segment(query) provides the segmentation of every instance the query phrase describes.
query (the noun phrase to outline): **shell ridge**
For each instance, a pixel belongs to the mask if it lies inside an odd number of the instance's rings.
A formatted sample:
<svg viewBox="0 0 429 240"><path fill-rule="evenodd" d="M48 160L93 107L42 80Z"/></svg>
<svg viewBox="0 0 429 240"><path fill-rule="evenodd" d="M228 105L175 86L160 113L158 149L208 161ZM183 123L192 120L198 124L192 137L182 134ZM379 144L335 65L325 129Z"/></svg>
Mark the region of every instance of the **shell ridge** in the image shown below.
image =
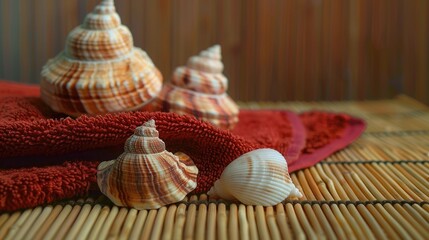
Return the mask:
<svg viewBox="0 0 429 240"><path fill-rule="evenodd" d="M88 59L88 60L74 58L74 57L69 55L64 51L60 53L63 57L64 58L71 62L76 62L80 63L81 62L91 64L104 63L108 63L113 62L111 63L119 62L123 61L132 57L134 50L138 47L134 47L134 49L128 53L124 55L117 58L109 59L92 60Z"/></svg>
<svg viewBox="0 0 429 240"><path fill-rule="evenodd" d="M218 98L222 98L226 96L227 95L226 93L218 94L211 94L198 92L181 87L177 86L174 85L170 83L169 85L174 89L179 89L181 91L187 92L193 95L209 96L209 97L217 99Z"/></svg>

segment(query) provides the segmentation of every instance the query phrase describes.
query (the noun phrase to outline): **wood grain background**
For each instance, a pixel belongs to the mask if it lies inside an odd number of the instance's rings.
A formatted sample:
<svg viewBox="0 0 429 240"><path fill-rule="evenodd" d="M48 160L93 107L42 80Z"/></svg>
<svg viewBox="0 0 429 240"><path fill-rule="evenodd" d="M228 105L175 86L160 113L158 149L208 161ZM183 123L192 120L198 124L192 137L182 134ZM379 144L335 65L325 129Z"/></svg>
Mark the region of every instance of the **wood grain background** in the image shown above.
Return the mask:
<svg viewBox="0 0 429 240"><path fill-rule="evenodd" d="M174 68L184 64L188 57L216 43L221 43L226 76L230 79L229 93L236 100L278 101L295 100L343 100L388 98L402 92L429 104L429 1L423 0L203 0L116 0L116 6L124 24L128 26L133 34L135 45L146 50L168 81ZM45 62L63 49L67 33L82 22L85 16L99 0L0 0L0 78L35 83L39 82L41 69Z"/></svg>

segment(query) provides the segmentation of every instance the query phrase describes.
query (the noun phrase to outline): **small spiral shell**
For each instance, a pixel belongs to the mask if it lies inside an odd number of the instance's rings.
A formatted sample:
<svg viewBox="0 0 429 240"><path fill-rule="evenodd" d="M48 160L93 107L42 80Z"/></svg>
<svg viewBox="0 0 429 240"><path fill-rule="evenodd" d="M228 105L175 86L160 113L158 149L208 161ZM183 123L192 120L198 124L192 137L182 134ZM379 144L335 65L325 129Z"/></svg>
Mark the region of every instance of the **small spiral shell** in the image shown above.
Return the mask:
<svg viewBox="0 0 429 240"><path fill-rule="evenodd" d="M172 75L171 83L164 85L163 89L155 101L157 108L166 111L175 112L181 114L192 115L200 119L210 122L214 125L223 128L229 129L233 128L238 121L238 108L234 101L227 95L228 80L222 73L224 65L221 61L221 50L219 45L216 45L203 51L199 55L190 57L186 66L178 67Z"/></svg>
<svg viewBox="0 0 429 240"><path fill-rule="evenodd" d="M185 153L179 153L173 154L165 150L165 144L159 137L158 131L155 129L155 120L150 120L140 127L136 128L134 134L127 139L124 148L124 153L120 155L117 159L100 163L97 169L97 181L102 193L109 197L115 205L122 206L133 207L137 209L154 209L183 200L187 194L196 188L196 181L198 170L191 159Z"/></svg>

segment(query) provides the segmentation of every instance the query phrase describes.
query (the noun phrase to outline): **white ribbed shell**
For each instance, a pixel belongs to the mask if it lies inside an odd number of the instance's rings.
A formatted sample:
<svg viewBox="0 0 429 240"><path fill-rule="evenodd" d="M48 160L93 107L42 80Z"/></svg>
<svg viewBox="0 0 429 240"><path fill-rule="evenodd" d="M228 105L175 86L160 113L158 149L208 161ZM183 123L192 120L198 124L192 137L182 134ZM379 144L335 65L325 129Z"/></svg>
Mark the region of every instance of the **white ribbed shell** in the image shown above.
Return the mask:
<svg viewBox="0 0 429 240"><path fill-rule="evenodd" d="M212 197L219 197L228 200L237 200L248 205L255 205L270 206L278 204L288 197L301 197L302 195L292 182L288 172L287 164L285 159L278 151L271 149L257 149L241 156L232 162L226 167L219 180L217 180L208 194Z"/></svg>

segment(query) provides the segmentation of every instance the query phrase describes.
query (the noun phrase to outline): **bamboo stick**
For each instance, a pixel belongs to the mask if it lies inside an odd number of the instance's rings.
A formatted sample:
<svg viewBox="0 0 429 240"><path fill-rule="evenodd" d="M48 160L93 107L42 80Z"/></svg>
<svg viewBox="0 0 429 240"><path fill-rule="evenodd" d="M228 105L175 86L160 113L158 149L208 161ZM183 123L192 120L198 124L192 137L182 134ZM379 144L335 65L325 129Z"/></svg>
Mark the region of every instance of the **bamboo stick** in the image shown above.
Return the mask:
<svg viewBox="0 0 429 240"><path fill-rule="evenodd" d="M360 227L358 223L353 217L345 205L346 204L339 204L339 209L341 212L343 216L352 230L353 232L352 236L353 234L355 237L360 237L362 233Z"/></svg>
<svg viewBox="0 0 429 240"><path fill-rule="evenodd" d="M247 206L246 208L247 218L249 225L249 231L250 239L253 240L258 240L259 238L256 223L255 217L254 210L253 206Z"/></svg>
<svg viewBox="0 0 429 240"><path fill-rule="evenodd" d="M381 229L383 229L389 239L399 239L399 236L396 234L394 229L390 226L388 221L384 218L383 217L372 204L369 204L365 206L371 214L381 227Z"/></svg>
<svg viewBox="0 0 429 240"><path fill-rule="evenodd" d="M70 240L75 239L84 223L88 216L92 208L93 207L89 204L86 204L80 209L79 214L76 219L73 223L65 238L66 240Z"/></svg>
<svg viewBox="0 0 429 240"><path fill-rule="evenodd" d="M96 220L92 227L88 237L87 240L96 240L99 235L99 233L103 225L109 214L111 209L107 206L103 206L100 211L100 212L96 218ZM97 204L97 205L101 207L101 206Z"/></svg>
<svg viewBox="0 0 429 240"><path fill-rule="evenodd" d="M343 173L344 171L344 177L349 185L350 186L349 195L353 195L353 200L357 199L358 200L364 201L368 200L366 196L362 193L361 189L359 188L354 180L356 174L353 172L348 171L346 170L342 170ZM343 166L339 166L339 168L344 169Z"/></svg>
<svg viewBox="0 0 429 240"><path fill-rule="evenodd" d="M3 224L7 221L10 216L10 214L8 213L4 213L0 215L0 228L1 228Z"/></svg>
<svg viewBox="0 0 429 240"><path fill-rule="evenodd" d="M11 239L15 239L15 235L21 230L26 221L30 216L33 210L34 209L28 209L23 212L9 230L8 234L5 236L5 240Z"/></svg>
<svg viewBox="0 0 429 240"><path fill-rule="evenodd" d="M323 196L323 195L318 187L318 183L317 185L316 182L312 173L307 167L304 171L308 185L310 186L311 191L314 195L315 196L314 200L317 200L322 201L326 199ZM310 169L314 169L314 167L310 167Z"/></svg>
<svg viewBox="0 0 429 240"><path fill-rule="evenodd" d="M375 198L370 198L371 200L382 199L394 199L392 195L381 185L378 183L376 178L370 177L371 175L369 171L368 171L366 167L360 167L355 164L351 164L350 166L362 179L364 183L368 189L374 196L373 197Z"/></svg>
<svg viewBox="0 0 429 240"><path fill-rule="evenodd" d="M152 230L150 237L150 239L160 239L162 232L163 226L165 221L165 217L167 212L167 207L164 206L157 210L157 213Z"/></svg>
<svg viewBox="0 0 429 240"><path fill-rule="evenodd" d="M393 207L392 204L388 203L383 205L385 206L384 207L389 214L403 226L404 226L404 229L407 230L408 234L412 236L413 239L422 239L422 236L418 233L416 229L414 229L413 225L408 221L397 211L396 207Z"/></svg>
<svg viewBox="0 0 429 240"><path fill-rule="evenodd" d="M4 239L7 234L9 234L9 232L11 229L11 228L19 218L21 214L21 212L20 211L16 211L9 217L9 214L3 214L8 216L8 217L2 226L0 226L0 239Z"/></svg>
<svg viewBox="0 0 429 240"><path fill-rule="evenodd" d="M347 195L347 198L343 198L342 200L351 199L349 200L355 201L359 200L359 199L353 191L352 187L350 186L345 177L345 176L347 173L348 172L341 171L339 167L335 165L332 165L331 168L333 171L334 176L337 178L340 184L343 188L345 191Z"/></svg>
<svg viewBox="0 0 429 240"><path fill-rule="evenodd" d="M292 234L289 226L286 219L287 218L286 215L284 207L284 205L280 203L276 205L276 221L279 227L282 239L292 239Z"/></svg>
<svg viewBox="0 0 429 240"><path fill-rule="evenodd" d="M39 217L42 212L42 207L35 207L31 213L22 225L15 236L12 238L18 240L20 239L23 239L32 226L35 222L35 220Z"/></svg>
<svg viewBox="0 0 429 240"><path fill-rule="evenodd" d="M132 208L130 209L129 209L128 213L124 222L120 233L118 238L121 239L128 239L130 235L133 225L137 217L137 210L133 208Z"/></svg>
<svg viewBox="0 0 429 240"><path fill-rule="evenodd" d="M296 213L295 213L293 205L289 203L288 202L285 206L287 215L288 217L289 223L291 226L293 230L293 238L296 239L302 240L306 238L306 236L300 224L299 223Z"/></svg>
<svg viewBox="0 0 429 240"><path fill-rule="evenodd" d="M218 239L227 239L228 235L227 234L228 227L227 229L227 216L226 207L224 203L220 203L219 205L218 203L217 220L217 235Z"/></svg>
<svg viewBox="0 0 429 240"><path fill-rule="evenodd" d="M141 233L143 229L144 224L145 224L148 213L148 211L146 210L139 210L137 216L130 233L129 239L131 240L135 240L140 238Z"/></svg>
<svg viewBox="0 0 429 240"><path fill-rule="evenodd" d="M47 232L44 237L46 239L54 239L54 237L64 222L71 212L73 208L71 205L68 205L64 206L58 216L53 223L49 228Z"/></svg>
<svg viewBox="0 0 429 240"><path fill-rule="evenodd" d="M335 188L338 194L339 195L335 197L335 200L348 199L349 199L343 187L340 183L339 181L334 174L331 169L328 165L324 165L323 168L323 169L326 174L334 183Z"/></svg>
<svg viewBox="0 0 429 240"><path fill-rule="evenodd" d="M320 166L320 164L316 164L316 166L310 167L310 171L315 183L316 183L317 187L317 188L321 194L320 198L318 199L321 200L332 201L333 199L333 198L329 190L328 189L327 184L323 181L316 168L318 166Z"/></svg>
<svg viewBox="0 0 429 240"><path fill-rule="evenodd" d="M300 183L296 173L291 173L293 174L290 174L292 181L302 194L303 196L299 199L303 200L306 200L307 198Z"/></svg>
<svg viewBox="0 0 429 240"><path fill-rule="evenodd" d="M34 222L30 229L29 229L27 234L25 234L25 238L28 239L34 239L37 232L43 224L45 224L46 219L48 218L53 209L54 208L50 205L44 207L42 211L35 221Z"/></svg>
<svg viewBox="0 0 429 240"><path fill-rule="evenodd" d="M423 204L422 207L429 212L429 204Z"/></svg>
<svg viewBox="0 0 429 240"><path fill-rule="evenodd" d="M97 204L91 209L91 211L83 224L81 229L76 237L76 239L86 239L88 236L101 210L101 205Z"/></svg>
<svg viewBox="0 0 429 240"><path fill-rule="evenodd" d="M197 206L194 204L190 204L187 211L186 220L184 231L184 239L192 239L194 238L194 234L196 217L196 212Z"/></svg>
<svg viewBox="0 0 429 240"><path fill-rule="evenodd" d="M60 239L64 239L67 234L73 225L73 224L78 216L82 208L81 205L74 205L70 213L66 218L59 228L58 232L56 233L55 238ZM77 201L82 202L83 202L82 198Z"/></svg>
<svg viewBox="0 0 429 240"><path fill-rule="evenodd" d="M110 230L110 228L119 211L119 208L116 206L112 206L109 212L109 213L103 223L102 227L101 227L99 232L97 238L102 239L106 239Z"/></svg>
<svg viewBox="0 0 429 240"><path fill-rule="evenodd" d="M207 194L203 194L205 193L199 195L199 201L207 201L208 197Z"/></svg>
<svg viewBox="0 0 429 240"><path fill-rule="evenodd" d="M407 204L403 204L402 206L413 219L421 225L424 229L429 230L429 222L427 222L423 216L421 216L419 212L413 208L410 204L406 203ZM425 232L428 234L429 234L429 232Z"/></svg>
<svg viewBox="0 0 429 240"><path fill-rule="evenodd" d="M206 226L207 218L207 205L203 204L200 204L198 208L198 212L196 221L195 230L195 238L198 239L204 239L205 237Z"/></svg>
<svg viewBox="0 0 429 240"><path fill-rule="evenodd" d="M414 174L416 174L416 176L422 184L425 184L428 188L429 186L429 185L425 179L429 179L429 172L425 172L425 170L429 170L428 168L423 167L423 165L421 164L404 164L404 168L406 168L409 173Z"/></svg>
<svg viewBox="0 0 429 240"><path fill-rule="evenodd" d="M175 221L173 233L173 239L177 240L182 239L184 227L185 226L186 214L186 205L184 204L180 204L177 209L175 219Z"/></svg>
<svg viewBox="0 0 429 240"><path fill-rule="evenodd" d="M336 219L339 224L337 227L342 229L344 233L345 236L349 239L355 239L357 238L345 217L340 210L338 205L336 204L331 204L330 207L331 210Z"/></svg>
<svg viewBox="0 0 429 240"><path fill-rule="evenodd" d="M393 238L407 239L411 239L411 237L402 226L402 225L397 222L393 216L389 214L385 208L380 204L375 204L375 207L389 224L392 226L392 231L390 234L388 231L388 235ZM398 234L393 234L395 232ZM394 235L395 236L390 236L390 235Z"/></svg>
<svg viewBox="0 0 429 240"><path fill-rule="evenodd" d="M150 239L150 235L152 231L155 219L156 219L157 211L158 210L153 209L151 210L150 210L147 217L143 227L140 239L141 239L145 240Z"/></svg>
<svg viewBox="0 0 429 240"><path fill-rule="evenodd" d="M263 207L259 205L260 206L255 206L255 211L256 223L258 232L260 239L270 239L269 231L268 230L266 221L265 216L264 209Z"/></svg>
<svg viewBox="0 0 429 240"><path fill-rule="evenodd" d="M320 204L314 204L312 207L313 212L314 211L316 217L317 217L319 224L320 222L321 227L323 230L323 232L327 239L335 239L336 237L335 233L326 216L323 212L323 211Z"/></svg>
<svg viewBox="0 0 429 240"><path fill-rule="evenodd" d="M209 205L207 217L207 222L206 239L209 240L215 240L216 238L216 225L217 209L217 205L214 203L210 203Z"/></svg>
<svg viewBox="0 0 429 240"><path fill-rule="evenodd" d="M128 208L122 207L121 207L118 213L114 219L108 232L108 238L110 238L115 239L119 237L120 231L123 223L128 213Z"/></svg>
<svg viewBox="0 0 429 240"><path fill-rule="evenodd" d="M324 193L325 198L329 201L339 200L340 198L336 190L334 182L331 178L327 176L327 175L324 171L321 164L318 164L314 167L316 167L317 171L320 176L322 182L323 181L325 184L327 189L326 191L328 192Z"/></svg>
<svg viewBox="0 0 429 240"><path fill-rule="evenodd" d="M310 187L306 179L306 177L304 171L301 170L297 172L298 177L300 185L301 185L303 191L302 192L303 196L302 200L316 200L316 198L312 192Z"/></svg>
<svg viewBox="0 0 429 240"><path fill-rule="evenodd" d="M316 239L317 237L317 236L307 218L307 217L304 212L301 204L295 204L294 206L294 210L297 217L299 221L301 226L307 237L307 238L312 239Z"/></svg>
<svg viewBox="0 0 429 240"><path fill-rule="evenodd" d="M346 235L343 228L339 227L345 225L340 223L333 213L331 208L330 208L328 204L322 204L322 209L326 216L336 235L339 239L345 239L346 237ZM347 236L348 239L351 236Z"/></svg>
<svg viewBox="0 0 429 240"><path fill-rule="evenodd" d="M63 208L63 206L61 205L56 205L51 212L48 217L40 227L34 237L33 240L38 240L44 238L48 231L52 226L54 222L59 215ZM0 238L1 240L1 235Z"/></svg>
<svg viewBox="0 0 429 240"><path fill-rule="evenodd" d="M168 209L165 218L164 229L163 227L161 239L165 240L170 239L174 238L173 237L174 222L177 209L177 207L176 205L172 205L168 207Z"/></svg>
<svg viewBox="0 0 429 240"><path fill-rule="evenodd" d="M388 239L386 235L379 224L377 222L375 218L371 214L368 210L363 204L356 205L359 212L368 224L375 235L377 239Z"/></svg>
<svg viewBox="0 0 429 240"><path fill-rule="evenodd" d="M249 225L247 221L246 207L243 203L239 205L238 216L239 229L240 235L240 239L245 240L246 240L250 239L249 232ZM223 239L220 235L219 238L219 239Z"/></svg>
<svg viewBox="0 0 429 240"><path fill-rule="evenodd" d="M394 204L394 208L398 211L401 216L409 222L417 232L421 234L422 239L424 239L423 235L424 236L428 234L427 229L427 223L426 226L423 226L414 218L404 209L404 207L399 204Z"/></svg>
<svg viewBox="0 0 429 240"><path fill-rule="evenodd" d="M423 198L425 198L425 195L418 189L416 185L403 175L402 175L400 171L395 168L394 166L390 165L383 164L382 167L386 169L387 169L387 173L394 179L398 186L399 187L403 189L411 198L412 200L419 201L423 201Z"/></svg>
<svg viewBox="0 0 429 240"><path fill-rule="evenodd" d="M418 204L412 204L412 207L428 222L429 222L429 212L424 209Z"/></svg>
<svg viewBox="0 0 429 240"><path fill-rule="evenodd" d="M228 227L228 239L239 239L238 218L238 212L237 205L235 204L231 204L229 208Z"/></svg>
<svg viewBox="0 0 429 240"><path fill-rule="evenodd" d="M268 228L271 238L272 239L278 239L280 240L281 238L280 232L277 225L273 207L266 207L265 212L265 217L267 222Z"/></svg>
<svg viewBox="0 0 429 240"><path fill-rule="evenodd" d="M364 218L362 214L361 215L355 205L349 204L348 203L347 208L351 214L357 222L360 227L361 233L365 234L364 235L364 239L368 239L375 240L376 238L368 225L368 223L366 223Z"/></svg>
<svg viewBox="0 0 429 240"><path fill-rule="evenodd" d="M21 212L17 211L18 212L14 212L0 228L0 239L4 239L7 234L9 233L12 228L12 227L21 216ZM25 210L28 211L26 214L28 218L29 211L32 211L29 209Z"/></svg>
<svg viewBox="0 0 429 240"><path fill-rule="evenodd" d="M377 164L373 163L375 164L366 165L365 167L367 167L370 171L377 172L377 180L382 183L381 185L385 187L394 198L395 199L401 199L410 200L412 199L410 195L403 190L391 177L384 169L384 164Z"/></svg>
<svg viewBox="0 0 429 240"><path fill-rule="evenodd" d="M376 198L368 188L367 186L362 179L362 177L366 178L366 176L362 175L357 174L359 173L353 172L352 176L353 180L356 184L357 186L365 196L365 198L371 201L374 200L376 200Z"/></svg>
<svg viewBox="0 0 429 240"><path fill-rule="evenodd" d="M423 178L418 176L415 172L411 171L411 173L404 168L406 168L406 164L401 164L399 165L395 165L394 167L411 183L416 186L418 190L417 191L415 190L421 197L424 201L429 201L429 196L426 194L429 193L429 185L426 180L426 179Z"/></svg>
<svg viewBox="0 0 429 240"><path fill-rule="evenodd" d="M326 239L326 236L324 232L322 227L317 219L316 215L311 207L311 204L304 204L304 213L307 217L315 234L316 234L318 239Z"/></svg>

